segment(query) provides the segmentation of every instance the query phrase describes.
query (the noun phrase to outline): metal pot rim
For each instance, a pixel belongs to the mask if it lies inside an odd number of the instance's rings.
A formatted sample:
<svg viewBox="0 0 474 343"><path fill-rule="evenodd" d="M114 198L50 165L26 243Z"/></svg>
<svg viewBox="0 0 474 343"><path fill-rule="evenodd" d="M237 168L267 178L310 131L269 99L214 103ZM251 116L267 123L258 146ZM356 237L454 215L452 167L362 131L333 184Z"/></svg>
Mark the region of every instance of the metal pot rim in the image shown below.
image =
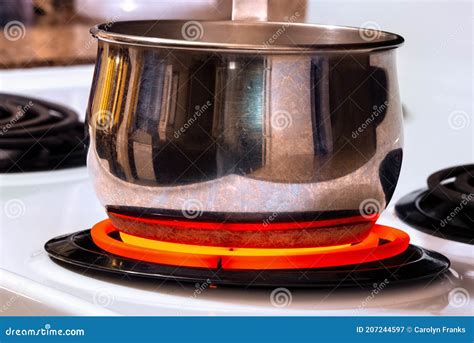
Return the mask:
<svg viewBox="0 0 474 343"><path fill-rule="evenodd" d="M121 44L199 51L282 53L314 53L320 51L361 51L387 49L393 49L403 44L404 40L401 36L393 33L367 28L360 28L344 26L323 25L283 22L216 21L156 20L143 20L139 21L128 21L110 22L96 25L90 29L92 35L102 41ZM186 36L186 30L192 26L193 31L189 32L198 36ZM315 42L313 36L318 37Z"/></svg>

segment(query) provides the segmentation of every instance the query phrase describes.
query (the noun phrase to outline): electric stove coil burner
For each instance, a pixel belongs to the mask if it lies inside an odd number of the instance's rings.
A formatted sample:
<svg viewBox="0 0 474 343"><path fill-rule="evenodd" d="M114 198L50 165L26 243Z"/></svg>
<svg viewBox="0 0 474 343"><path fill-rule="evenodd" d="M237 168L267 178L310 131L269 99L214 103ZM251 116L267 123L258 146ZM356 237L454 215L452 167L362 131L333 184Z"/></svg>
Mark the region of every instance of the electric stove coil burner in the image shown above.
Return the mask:
<svg viewBox="0 0 474 343"><path fill-rule="evenodd" d="M279 213L277 218L268 222L273 213L245 213L245 220L237 213L209 212L203 212L199 214L199 218L191 219L184 217L182 211L158 209L160 210L128 207L117 207L107 206L107 213L113 225L123 233L159 241L188 244L192 245L251 248L297 248L331 246L347 244L364 240L368 236L370 228L374 225L378 215L368 218L360 215L360 211L334 211L318 213L315 221L315 213L310 212L292 213Z"/></svg>
<svg viewBox="0 0 474 343"><path fill-rule="evenodd" d="M217 285L232 285L250 287L273 287L277 286L322 288L333 287L373 287L373 283L386 279L393 283L408 282L439 277L449 269L450 261L443 255L408 244L408 236L400 231L386 227L376 226L372 235L365 244L364 255L350 257L351 247L344 246L308 254L307 249L293 249L294 253L298 252L313 260L308 264L307 259L299 260L283 249L244 249L259 253L263 251L280 250L281 256L273 257L276 265L261 265L272 260L272 255L254 260L255 256L246 251L231 263L233 252L228 252L227 257L218 259L208 251L208 256L199 256L195 261L201 259L201 267L180 266L172 265L184 257L180 254L182 247L173 247L167 251L155 251L157 256L162 253L161 260L168 264L155 262L159 259L146 261L151 255L149 249L143 246L144 242L133 242L133 238L121 235L107 220L97 224L92 230L88 230L55 238L46 243L45 248L52 259L70 265L100 272L107 272L130 277L141 277L188 282L210 282ZM110 249L116 252L110 253L108 244L119 246L126 245L132 246L137 253L133 257L121 256L116 253L123 254L123 250ZM201 254L206 247L196 247L195 253ZM286 253L290 262L281 264ZM109 238L105 239L100 235L105 235ZM189 251L185 250L187 254L192 255ZM344 258L344 252L349 256ZM217 249L222 247L211 247Z"/></svg>
<svg viewBox="0 0 474 343"><path fill-rule="evenodd" d="M86 152L84 142L84 125L78 121L78 116L74 111L66 107L49 102L32 98L0 93L0 172L5 173L28 171L38 171L67 168L85 165Z"/></svg>
<svg viewBox="0 0 474 343"><path fill-rule="evenodd" d="M432 174L428 179L428 189L417 190L403 197L397 204L395 208L397 213L400 218L418 230L443 238L470 244L474 244L474 165L463 165L445 169Z"/></svg>

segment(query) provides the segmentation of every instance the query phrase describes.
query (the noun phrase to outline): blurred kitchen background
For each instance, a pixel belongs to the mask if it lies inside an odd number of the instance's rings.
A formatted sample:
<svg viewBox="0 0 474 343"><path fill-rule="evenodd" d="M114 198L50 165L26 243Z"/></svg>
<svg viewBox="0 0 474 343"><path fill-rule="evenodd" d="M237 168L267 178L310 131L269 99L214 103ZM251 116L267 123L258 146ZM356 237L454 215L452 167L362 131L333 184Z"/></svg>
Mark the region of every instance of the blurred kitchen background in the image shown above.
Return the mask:
<svg viewBox="0 0 474 343"><path fill-rule="evenodd" d="M96 42L89 34L89 28L97 23L127 20L152 19L174 19L225 20L230 19L232 4L231 0L104 0L100 1L90 0L0 0L0 24L4 29L4 35L0 36L0 68L27 68L41 66L58 66L94 63ZM294 1L270 0L270 11L269 16L272 21L287 21L288 14L299 12L298 21L304 21L307 5L305 0ZM20 39L22 44L17 44Z"/></svg>

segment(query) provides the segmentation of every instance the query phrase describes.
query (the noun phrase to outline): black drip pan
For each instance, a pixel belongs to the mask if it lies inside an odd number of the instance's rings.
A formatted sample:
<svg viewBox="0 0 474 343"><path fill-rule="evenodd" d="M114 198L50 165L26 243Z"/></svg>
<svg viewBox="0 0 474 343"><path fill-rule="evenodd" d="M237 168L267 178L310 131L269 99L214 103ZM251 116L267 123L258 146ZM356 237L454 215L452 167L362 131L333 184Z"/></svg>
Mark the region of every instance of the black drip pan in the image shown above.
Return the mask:
<svg viewBox="0 0 474 343"><path fill-rule="evenodd" d="M45 244L45 248L51 258L64 264L82 268L91 271L117 274L124 276L177 281L182 282L210 282L216 285L222 285L248 287L276 287L280 286L291 287L324 288L343 287L372 288L374 283L387 279L392 283L404 283L439 277L449 269L450 261L443 255L410 244L406 251L394 257L374 262L338 267L298 270L230 270L180 267L158 264L130 259L111 254L96 246L92 240L90 230L86 230L52 239Z"/></svg>

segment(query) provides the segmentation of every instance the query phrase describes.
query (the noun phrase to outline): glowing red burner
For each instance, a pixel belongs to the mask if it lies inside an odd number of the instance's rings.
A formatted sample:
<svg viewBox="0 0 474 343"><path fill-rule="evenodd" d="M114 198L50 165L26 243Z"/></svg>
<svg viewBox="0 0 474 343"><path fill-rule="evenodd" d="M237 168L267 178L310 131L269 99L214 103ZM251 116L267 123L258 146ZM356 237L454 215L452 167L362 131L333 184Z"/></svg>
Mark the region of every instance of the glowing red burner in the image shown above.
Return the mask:
<svg viewBox="0 0 474 343"><path fill-rule="evenodd" d="M160 264L184 267L209 268L213 269L218 268L233 270L263 270L286 269L303 269L353 265L390 258L403 252L407 249L409 242L409 236L404 232L387 226L375 225L368 237L359 243L327 247L278 249L268 248L250 248L203 246L158 241L135 236L121 232L111 224L110 220L105 220L95 225L91 231L92 238L95 244L106 251L123 257ZM111 236L113 232L120 232L120 240Z"/></svg>

